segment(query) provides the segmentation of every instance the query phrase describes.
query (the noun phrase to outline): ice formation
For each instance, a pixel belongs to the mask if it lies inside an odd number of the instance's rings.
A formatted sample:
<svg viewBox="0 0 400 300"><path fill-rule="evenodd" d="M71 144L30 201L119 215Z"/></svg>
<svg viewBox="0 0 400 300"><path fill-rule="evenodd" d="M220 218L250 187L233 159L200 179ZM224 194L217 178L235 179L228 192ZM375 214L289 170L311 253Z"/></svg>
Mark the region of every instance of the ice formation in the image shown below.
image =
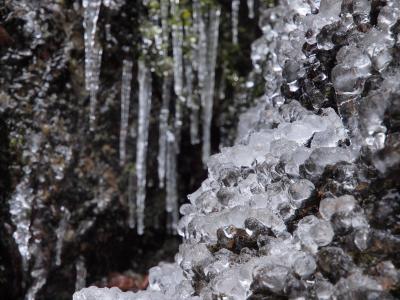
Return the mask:
<svg viewBox="0 0 400 300"><path fill-rule="evenodd" d="M215 72L217 57L220 17L221 12L219 7L211 9L208 13L209 21L208 27L206 33L202 30L206 30L202 25L200 31L200 36L199 40L201 44L199 52L201 64L205 63L201 68L199 64L199 76L202 80L201 93L202 117L202 159L204 164L206 164L211 153L211 125L213 114L213 110L215 82Z"/></svg>
<svg viewBox="0 0 400 300"><path fill-rule="evenodd" d="M254 4L254 0L247 0L248 14L249 18L252 19L255 17Z"/></svg>
<svg viewBox="0 0 400 300"><path fill-rule="evenodd" d="M83 23L85 31L84 35L85 45L85 83L86 89L89 93L90 97L90 126L91 130L94 130L96 116L97 94L99 87L99 79L101 66L102 48L100 44L96 41L97 25L102 0L83 0L82 4L84 9L84 21Z"/></svg>
<svg viewBox="0 0 400 300"><path fill-rule="evenodd" d="M238 0L233 0L231 4L232 16L232 43L234 44L238 44L238 35L239 19L239 15L240 1Z"/></svg>
<svg viewBox="0 0 400 300"><path fill-rule="evenodd" d="M136 173L137 181L136 206L131 203L130 216L130 226L134 228L136 218L137 229L139 234L143 234L144 228L146 188L146 184L147 168L146 164L149 128L149 120L150 114L152 93L151 86L152 79L151 78L151 72L144 61L139 61L138 79L139 83L139 100L138 123L138 134L136 146ZM135 219L135 212L137 214ZM134 210L136 207L136 212Z"/></svg>
<svg viewBox="0 0 400 300"><path fill-rule="evenodd" d="M162 264L150 270L150 285L147 291L136 293L123 293L117 289L86 288L74 294L74 300L107 299L372 299L395 299L390 290L398 284L399 272L394 261L400 243L395 222L385 210L387 201L398 198L398 191L371 204L360 201L367 192L369 172L376 172L377 178L390 171L391 165L399 162L397 134L383 122L386 109L398 98L398 66L391 54L396 41L394 27L400 16L399 4L393 0L378 8L370 1L313 0L281 1L276 7L261 7L259 25L264 35L252 45L254 69L265 78L265 93L256 109L250 110L239 125L240 138L233 147L223 148L220 153L209 157L209 131L203 130L203 159L208 162L208 177L197 191L189 196L190 203L183 205L180 210L182 217L176 230L185 238L172 264ZM218 9L209 12L209 25L207 29L201 17L195 17L200 34L198 71L202 94L203 122L203 128L209 129L214 85L214 75L219 18ZM387 229L376 226L377 216L387 216ZM373 15L376 25L369 20Z"/></svg>
<svg viewBox="0 0 400 300"><path fill-rule="evenodd" d="M121 115L120 138L119 144L120 160L120 165L124 166L126 159L126 140L128 131L129 119L129 112L130 100L131 88L132 74L133 62L130 60L124 60L123 63L122 75L121 88Z"/></svg>

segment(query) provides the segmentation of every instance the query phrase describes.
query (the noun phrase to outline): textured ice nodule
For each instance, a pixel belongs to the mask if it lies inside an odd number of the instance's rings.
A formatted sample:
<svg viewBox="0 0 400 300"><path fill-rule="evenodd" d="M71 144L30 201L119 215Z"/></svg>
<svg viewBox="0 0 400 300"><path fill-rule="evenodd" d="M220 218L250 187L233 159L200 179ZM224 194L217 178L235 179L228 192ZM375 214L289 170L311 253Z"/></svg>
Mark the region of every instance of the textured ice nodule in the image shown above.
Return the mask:
<svg viewBox="0 0 400 300"><path fill-rule="evenodd" d="M309 254L303 253L305 254L300 255L295 261L293 265L294 272L298 275L303 278L306 278L313 274L317 267L316 262L313 256Z"/></svg>
<svg viewBox="0 0 400 300"><path fill-rule="evenodd" d="M82 291L76 292L73 296L73 300L115 300L115 299L122 300L133 300L140 299L138 296L131 292L123 292L117 288L114 287L109 289L107 288L100 288L92 286L91 287L80 290ZM158 299L165 299L165 297L158 293L160 298ZM150 299L152 298L147 298Z"/></svg>
<svg viewBox="0 0 400 300"><path fill-rule="evenodd" d="M351 195L345 195L340 197L334 198L327 198L323 199L320 203L319 211L321 216L326 220L330 220L332 216L336 213L342 213L347 214L351 212L355 209L356 205L356 203L355 198Z"/></svg>
<svg viewBox="0 0 400 300"><path fill-rule="evenodd" d="M304 247L312 253L316 253L319 247L329 245L334 237L334 232L332 227L331 222L316 218L313 214L302 219L298 224L298 226L294 234L298 237Z"/></svg>
<svg viewBox="0 0 400 300"><path fill-rule="evenodd" d="M291 201L296 208L300 208L303 204L312 194L315 188L314 184L308 180L304 179L299 179L301 180L297 181L290 185L288 192L290 196Z"/></svg>
<svg viewBox="0 0 400 300"><path fill-rule="evenodd" d="M322 174L324 170L327 165L333 165L341 161L352 162L355 158L355 154L351 149L335 147L320 147L322 148L317 148L313 151L308 159L304 163L302 167L306 177L313 179Z"/></svg>

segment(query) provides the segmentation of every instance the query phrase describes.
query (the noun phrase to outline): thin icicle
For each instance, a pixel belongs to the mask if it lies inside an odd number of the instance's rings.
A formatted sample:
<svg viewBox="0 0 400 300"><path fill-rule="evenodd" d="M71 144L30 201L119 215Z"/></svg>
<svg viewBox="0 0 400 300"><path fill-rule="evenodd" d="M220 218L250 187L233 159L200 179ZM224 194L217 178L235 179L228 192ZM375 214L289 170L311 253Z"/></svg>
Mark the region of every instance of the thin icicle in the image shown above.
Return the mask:
<svg viewBox="0 0 400 300"><path fill-rule="evenodd" d="M159 129L159 150L157 159L158 163L158 169L159 187L163 188L165 183L166 163L167 139L167 133L169 114L169 108L171 97L171 91L172 77L169 72L165 72L163 77L162 96L162 105L160 114ZM169 22L169 0L161 0L160 3L161 21L163 46L161 54L164 60L168 60L169 38L170 29Z"/></svg>
<svg viewBox="0 0 400 300"><path fill-rule="evenodd" d="M172 28L172 42L173 58L174 80L174 91L178 97L182 96L183 82L183 53L182 49L183 45L183 29L179 19L173 23ZM176 18L179 18L179 0L172 0L171 3L171 15Z"/></svg>
<svg viewBox="0 0 400 300"><path fill-rule="evenodd" d="M188 44L190 50L186 52L184 56L185 76L185 92L187 100L187 105L190 110L190 138L192 145L200 143L199 134L199 107L195 97L194 92L193 84L194 76L193 72L198 70L198 64L193 54L198 55L197 46L198 42L191 37L198 35L199 22L198 17L199 11L198 6L198 2L193 2L193 16L192 25L185 25L184 28L185 40L189 40Z"/></svg>
<svg viewBox="0 0 400 300"><path fill-rule="evenodd" d="M47 279L47 272L40 265L39 267L37 262L35 264L32 271L31 270L32 281L31 285L28 290L26 294L24 299L27 300L35 300L38 293L46 283Z"/></svg>
<svg viewBox="0 0 400 300"><path fill-rule="evenodd" d="M139 61L138 77L139 85L139 104L138 129L136 159L137 192L136 195L137 230L138 234L144 234L144 216L146 192L146 178L147 172L146 163L148 143L149 120L150 116L151 101L152 93L151 74L149 69L146 65L144 61Z"/></svg>
<svg viewBox="0 0 400 300"><path fill-rule="evenodd" d="M99 85L99 78L101 66L102 49L101 46L96 44L96 38L97 24L102 0L83 0L84 16L84 21L83 25L85 30L84 36L85 46L85 83L86 89L90 94L90 129L93 131L96 117L95 112L96 112L97 96Z"/></svg>
<svg viewBox="0 0 400 300"><path fill-rule="evenodd" d="M207 37L207 74L201 96L202 100L203 118L202 116L203 130L203 137L202 160L205 165L211 153L211 124L212 120L213 106L215 83L215 71L217 55L220 18L220 8L215 8L209 11L209 23Z"/></svg>
<svg viewBox="0 0 400 300"><path fill-rule="evenodd" d="M135 177L135 172L131 169L129 173L128 186L128 200L129 216L128 223L130 228L134 228L136 224L136 204L135 191L134 187L135 183L134 179Z"/></svg>
<svg viewBox="0 0 400 300"><path fill-rule="evenodd" d="M199 107L195 100L193 93L193 70L191 62L192 58L190 55L185 62L186 69L185 67L186 89L188 105L190 109L190 136L192 145L200 143L199 136Z"/></svg>
<svg viewBox="0 0 400 300"><path fill-rule="evenodd" d="M12 195L9 203L11 219L14 224L16 229L13 236L18 247L21 257L22 263L22 267L25 272L27 271L29 266L29 262L31 258L31 253L29 249L30 240L32 235L30 230L31 222L30 213L31 215L32 204L34 200L33 190L30 186L28 176L24 176L22 180L16 187L14 194Z"/></svg>
<svg viewBox="0 0 400 300"><path fill-rule="evenodd" d="M121 92L121 117L120 136L119 145L120 161L120 165L123 166L126 160L126 142L129 120L129 110L131 87L133 62L130 60L124 60L123 63L122 77Z"/></svg>
<svg viewBox="0 0 400 300"><path fill-rule="evenodd" d="M169 31L170 33L169 24L169 0L161 0L160 5L161 20L162 32L162 37L164 45L167 47L169 43ZM164 57L166 57L168 55L167 50L164 54L163 52Z"/></svg>
<svg viewBox="0 0 400 300"><path fill-rule="evenodd" d="M57 239L56 246L56 251L55 262L56 266L60 266L61 264L61 257L63 244L65 235L68 225L68 224L71 214L69 210L63 206L62 205L61 210L61 211L63 215L61 219L57 229L56 230L56 235Z"/></svg>
<svg viewBox="0 0 400 300"><path fill-rule="evenodd" d="M254 0L247 0L248 13L248 17L251 19L253 19L255 15L254 12Z"/></svg>
<svg viewBox="0 0 400 300"><path fill-rule="evenodd" d="M207 38L206 27L202 12L201 4L199 0L194 0L193 5L193 9L194 29L196 33L197 37L197 47L195 47L196 55L197 59L194 59L194 66L197 71L198 87L200 91L199 95L202 103L204 99L205 87L205 79L207 75ZM199 105L193 105L191 112L191 136L193 136L192 143L196 145L199 141ZM196 104L195 99L193 99L193 103ZM201 105L203 106L203 102Z"/></svg>
<svg viewBox="0 0 400 300"><path fill-rule="evenodd" d="M238 32L239 14L240 0L232 0L231 4L232 16L231 14L232 22L232 43L234 44L238 44Z"/></svg>
<svg viewBox="0 0 400 300"><path fill-rule="evenodd" d="M80 256L76 262L75 266L76 272L75 291L78 291L85 287L86 285L87 270L86 267L85 258L82 256Z"/></svg>
<svg viewBox="0 0 400 300"><path fill-rule="evenodd" d="M174 124L177 144L179 145L180 141L180 133L182 125L182 102L184 101L183 94L183 32L183 28L180 20L178 19L173 23L172 28L172 41L173 59L174 81L174 90L177 97L175 104L175 126ZM179 0L172 0L171 3L171 15L176 18L179 18Z"/></svg>
<svg viewBox="0 0 400 300"><path fill-rule="evenodd" d="M162 90L162 97L163 101L160 115L159 128L159 150L157 159L158 163L158 169L159 187L162 188L164 187L166 168L166 163L167 141L167 134L169 114L169 108L171 97L171 87L172 79L171 75L168 74L164 76L164 80Z"/></svg>
<svg viewBox="0 0 400 300"><path fill-rule="evenodd" d="M174 133L168 130L167 135L167 144L166 183L166 209L168 216L168 222L167 226L168 230L172 233L176 232L179 217L178 208L177 178L177 165L176 161L177 157L177 147Z"/></svg>
<svg viewBox="0 0 400 300"><path fill-rule="evenodd" d="M194 16L194 22L196 26L198 38L197 52L196 54L197 58L198 84L201 90L204 86L204 82L207 75L207 40L206 27L204 19L202 13L200 2L197 0L195 0L193 4Z"/></svg>

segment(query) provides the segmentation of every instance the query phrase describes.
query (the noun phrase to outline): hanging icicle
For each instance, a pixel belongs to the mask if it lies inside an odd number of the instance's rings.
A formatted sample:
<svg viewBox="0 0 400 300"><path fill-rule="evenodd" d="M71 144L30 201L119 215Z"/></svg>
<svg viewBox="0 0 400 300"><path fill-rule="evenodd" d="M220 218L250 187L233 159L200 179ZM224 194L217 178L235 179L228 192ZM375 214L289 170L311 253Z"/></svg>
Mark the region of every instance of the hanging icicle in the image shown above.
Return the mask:
<svg viewBox="0 0 400 300"><path fill-rule="evenodd" d="M201 95L202 109L203 138L202 159L205 165L211 153L211 128L215 84L215 71L217 55L219 33L220 15L220 8L212 8L209 13L209 23L207 35L207 52L206 59L207 73Z"/></svg>
<svg viewBox="0 0 400 300"><path fill-rule="evenodd" d="M190 111L190 136L191 144L197 144L200 142L199 135L199 107L198 102L194 94L193 79L194 81L194 71L198 71L198 61L194 58L198 53L197 49L198 43L193 37L198 35L199 20L198 19L199 9L198 7L199 3L195 1L193 4L193 19L190 25L186 24L184 26L185 41L187 41L189 50L185 53L184 57L185 75L185 93L187 100L187 105Z"/></svg>
<svg viewBox="0 0 400 300"><path fill-rule="evenodd" d="M171 99L171 91L172 77L170 72L166 71L163 75L162 98L162 105L160 114L159 127L159 150L157 158L158 164L158 169L159 187L162 188L164 187L166 168L167 135L168 124L169 114L169 107ZM169 23L169 0L161 0L160 5L161 18L162 34L163 45L161 54L164 61L168 61L169 37L170 30Z"/></svg>
<svg viewBox="0 0 400 300"><path fill-rule="evenodd" d="M121 114L120 137L119 144L120 164L122 167L125 163L126 159L126 142L129 120L129 109L131 89L132 73L133 64L131 60L124 60L123 63L122 77L121 90Z"/></svg>
<svg viewBox="0 0 400 300"><path fill-rule="evenodd" d="M248 13L248 17L251 19L253 19L255 15L254 10L254 0L247 0Z"/></svg>
<svg viewBox="0 0 400 300"><path fill-rule="evenodd" d="M56 243L56 251L55 262L56 266L60 266L61 264L61 257L65 234L67 229L69 220L70 220L71 214L69 210L63 206L61 208L61 212L63 215L56 231L57 242Z"/></svg>
<svg viewBox="0 0 400 300"><path fill-rule="evenodd" d="M188 56L185 62L186 91L187 96L188 106L190 110L190 132L191 144L195 145L200 142L199 137L199 107L195 100L193 93L193 70L191 62L192 58L191 56Z"/></svg>
<svg viewBox="0 0 400 300"><path fill-rule="evenodd" d="M180 143L180 135L182 124L182 102L184 101L183 94L183 81L184 83L183 74L183 30L182 23L180 19L179 0L174 0L170 2L171 4L171 14L175 19L172 26L172 40L173 60L174 82L174 91L177 97L175 104L175 135L176 141L179 146Z"/></svg>
<svg viewBox="0 0 400 300"><path fill-rule="evenodd" d="M204 19L202 13L201 5L199 0L195 0L193 4L194 16L194 22L196 26L198 39L197 51L196 55L198 60L197 62L198 82L199 87L201 90L204 86L204 82L207 74L207 40L206 27Z"/></svg>
<svg viewBox="0 0 400 300"><path fill-rule="evenodd" d="M76 291L80 290L86 286L86 282L87 272L85 259L83 256L79 256L78 260L77 260L75 265L76 273L75 289Z"/></svg>
<svg viewBox="0 0 400 300"><path fill-rule="evenodd" d="M148 143L148 137L152 90L151 91L152 85L150 69L146 65L145 61L139 61L138 75L139 87L139 104L138 125L138 129L136 159L137 192L136 195L137 230L138 234L144 234L144 216L146 192L146 178L147 172L146 163ZM130 222L130 226L134 227L134 222ZM130 220L132 220L131 216Z"/></svg>
<svg viewBox="0 0 400 300"><path fill-rule="evenodd" d="M162 90L162 101L163 99L162 106L160 115L159 126L159 150L157 159L158 163L158 169L159 187L162 188L164 187L165 178L166 170L166 164L167 142L168 121L169 117L169 108L171 97L171 92L172 76L169 74L165 74L164 78Z"/></svg>
<svg viewBox="0 0 400 300"><path fill-rule="evenodd" d="M236 45L237 43L238 45L238 30L239 14L240 0L232 0L231 5L231 9L232 27L232 43Z"/></svg>
<svg viewBox="0 0 400 300"><path fill-rule="evenodd" d="M102 48L96 41L97 23L99 15L101 3L101 0L83 0L84 16L84 21L83 25L85 30L84 36L85 48L85 86L90 95L90 130L94 130L96 115L97 94L99 87L99 78L101 66Z"/></svg>
<svg viewBox="0 0 400 300"><path fill-rule="evenodd" d="M177 157L177 146L174 133L168 130L167 135L167 144L166 177L166 208L168 221L167 224L167 228L171 233L175 233L176 231L179 218L178 207L177 177L177 165L176 161Z"/></svg>

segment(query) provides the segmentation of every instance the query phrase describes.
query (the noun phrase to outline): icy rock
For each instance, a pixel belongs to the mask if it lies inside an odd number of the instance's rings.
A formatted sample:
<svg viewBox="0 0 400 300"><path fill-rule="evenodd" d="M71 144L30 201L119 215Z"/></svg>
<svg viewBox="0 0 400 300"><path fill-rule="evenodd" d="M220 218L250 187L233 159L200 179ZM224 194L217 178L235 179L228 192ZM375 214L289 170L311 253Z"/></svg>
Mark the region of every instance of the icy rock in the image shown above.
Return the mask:
<svg viewBox="0 0 400 300"><path fill-rule="evenodd" d="M395 25L400 15L398 1L388 0L383 8L367 0L293 0L280 2L274 8L263 2L256 5L262 36L251 45L253 72L265 81L265 93L256 100L259 104L240 117L236 142L232 147L221 148L221 152L208 158L213 101L217 31L220 11L204 13L199 1L193 1L196 42L198 58L193 65L193 79L185 62L184 71L190 82L199 81L203 116L203 161L207 159L208 177L197 191L189 196L190 203L181 208L182 218L179 224L179 233L185 238L176 257L176 264L155 266L150 273L150 293L160 293L172 299L191 299L195 289L201 299L275 299L279 297L293 299L390 299L387 292L396 282L395 265L365 266L350 255L367 254L374 257L377 252L388 260L396 257L400 243L397 233L398 220L393 216L398 209L395 196L385 196L371 187L371 200L365 208L365 185L371 182L370 177L387 177L399 161L397 124L391 116L397 114L398 80L394 59L398 54L394 47L398 35ZM319 212L313 202L320 199ZM234 1L235 10L239 1Z"/></svg>

